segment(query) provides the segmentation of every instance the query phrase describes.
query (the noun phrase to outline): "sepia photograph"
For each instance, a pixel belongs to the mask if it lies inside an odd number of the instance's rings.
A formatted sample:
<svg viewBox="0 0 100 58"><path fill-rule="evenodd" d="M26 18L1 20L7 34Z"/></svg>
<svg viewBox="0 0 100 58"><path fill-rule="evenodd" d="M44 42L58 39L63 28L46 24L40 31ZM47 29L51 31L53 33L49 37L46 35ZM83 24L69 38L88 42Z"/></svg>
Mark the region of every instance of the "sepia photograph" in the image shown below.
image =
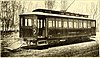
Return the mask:
<svg viewBox="0 0 100 58"><path fill-rule="evenodd" d="M0 0L0 53L1 57L99 57L99 49L100 31L100 0Z"/></svg>

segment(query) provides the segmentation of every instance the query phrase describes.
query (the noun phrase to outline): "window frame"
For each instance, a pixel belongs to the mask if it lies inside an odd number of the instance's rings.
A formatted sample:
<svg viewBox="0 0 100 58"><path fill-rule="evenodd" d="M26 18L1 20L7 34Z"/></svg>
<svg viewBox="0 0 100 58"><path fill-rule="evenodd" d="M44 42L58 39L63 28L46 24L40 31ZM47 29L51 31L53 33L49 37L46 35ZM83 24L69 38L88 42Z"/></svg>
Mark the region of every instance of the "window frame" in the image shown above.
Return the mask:
<svg viewBox="0 0 100 58"><path fill-rule="evenodd" d="M87 28L88 27L87 21L86 20L83 20L83 28ZM85 25L87 25L85 26ZM86 23L86 24L85 24Z"/></svg>
<svg viewBox="0 0 100 58"><path fill-rule="evenodd" d="M21 23L22 25L20 26L29 26L33 26L33 17L31 16L25 16L20 18L23 18L21 19ZM31 21L31 25L30 24L29 19Z"/></svg>
<svg viewBox="0 0 100 58"><path fill-rule="evenodd" d="M48 28L55 28L56 24L55 24L55 21L56 21L55 18L51 17L48 18ZM52 21L50 22L50 21ZM50 23L52 23L50 24ZM50 26L51 25L51 26Z"/></svg>
<svg viewBox="0 0 100 58"><path fill-rule="evenodd" d="M27 18L23 19L25 20L25 26L28 26L28 19Z"/></svg>
<svg viewBox="0 0 100 58"><path fill-rule="evenodd" d="M88 21L88 28L91 28L91 21Z"/></svg>
<svg viewBox="0 0 100 58"><path fill-rule="evenodd" d="M20 19L21 23L20 21L20 26L24 26L24 25L23 22L24 24L23 20L24 22L23 17L21 17Z"/></svg>
<svg viewBox="0 0 100 58"><path fill-rule="evenodd" d="M79 23L79 28L84 28L83 27L83 20L79 20L78 23L79 21L78 25ZM80 26L81 26L82 27L80 27Z"/></svg>
<svg viewBox="0 0 100 58"><path fill-rule="evenodd" d="M48 20L48 28L52 28L52 20Z"/></svg>
<svg viewBox="0 0 100 58"><path fill-rule="evenodd" d="M68 19L69 30L70 28L74 28L74 23L73 23L74 22L73 19ZM70 24L72 24L70 25ZM72 26L71 26L72 25Z"/></svg>
<svg viewBox="0 0 100 58"><path fill-rule="evenodd" d="M56 21L55 23L56 25L56 28L62 28L62 19L60 18L56 18L55 22ZM60 21L60 26L59 24Z"/></svg>
<svg viewBox="0 0 100 58"><path fill-rule="evenodd" d="M32 19L28 18L30 19L26 19L28 20L28 26L32 26Z"/></svg>
<svg viewBox="0 0 100 58"><path fill-rule="evenodd" d="M74 23L74 28L79 28L79 20L75 19L74 20L73 25ZM76 24L75 25L75 23L76 23Z"/></svg>
<svg viewBox="0 0 100 58"><path fill-rule="evenodd" d="M95 27L96 26L96 22L95 21L91 21L91 27Z"/></svg>
<svg viewBox="0 0 100 58"><path fill-rule="evenodd" d="M68 19L63 19L63 28L68 28ZM66 26L65 27L65 25L66 25Z"/></svg>

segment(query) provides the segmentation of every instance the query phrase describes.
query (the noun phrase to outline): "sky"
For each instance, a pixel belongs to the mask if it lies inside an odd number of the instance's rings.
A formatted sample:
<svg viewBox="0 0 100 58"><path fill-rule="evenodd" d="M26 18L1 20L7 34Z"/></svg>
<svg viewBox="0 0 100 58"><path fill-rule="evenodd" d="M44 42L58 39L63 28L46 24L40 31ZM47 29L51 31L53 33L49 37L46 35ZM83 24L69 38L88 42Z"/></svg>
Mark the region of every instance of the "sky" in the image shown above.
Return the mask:
<svg viewBox="0 0 100 58"><path fill-rule="evenodd" d="M53 10L57 10L57 11L60 11L62 9L63 6L61 5L61 1L65 1L66 4L65 4L65 9L67 9L67 12L82 13L82 14L89 14L92 19L92 16L94 14L97 5L98 0L75 0L75 1L74 0L55 0L55 4L53 5L54 7L53 7ZM21 2L25 6L25 8L26 9L25 12L30 12L35 9L42 8L43 9L47 8L45 7L45 0L25 0L25 1L23 0ZM69 5L74 1L74 3L68 8ZM68 8L68 9L67 8Z"/></svg>

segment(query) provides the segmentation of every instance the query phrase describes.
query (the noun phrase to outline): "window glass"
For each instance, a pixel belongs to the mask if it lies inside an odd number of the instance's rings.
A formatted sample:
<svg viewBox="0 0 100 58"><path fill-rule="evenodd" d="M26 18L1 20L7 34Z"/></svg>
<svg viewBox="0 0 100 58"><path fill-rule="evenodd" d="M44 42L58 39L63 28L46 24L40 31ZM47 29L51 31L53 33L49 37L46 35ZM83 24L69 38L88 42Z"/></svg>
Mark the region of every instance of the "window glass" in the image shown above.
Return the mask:
<svg viewBox="0 0 100 58"><path fill-rule="evenodd" d="M78 28L78 20L74 20L74 28Z"/></svg>
<svg viewBox="0 0 100 58"><path fill-rule="evenodd" d="M69 28L73 28L73 20L69 20Z"/></svg>
<svg viewBox="0 0 100 58"><path fill-rule="evenodd" d="M95 21L92 21L91 23L91 27L95 27Z"/></svg>
<svg viewBox="0 0 100 58"><path fill-rule="evenodd" d="M23 18L21 18L21 26L23 26Z"/></svg>
<svg viewBox="0 0 100 58"><path fill-rule="evenodd" d="M26 26L30 26L34 25L37 26L37 19L30 16L26 16L22 19L21 17L21 27L22 25ZM23 20L23 21L22 22L22 20ZM34 23L34 24L33 25L33 23Z"/></svg>
<svg viewBox="0 0 100 58"><path fill-rule="evenodd" d="M82 28L82 20L79 20L79 28Z"/></svg>
<svg viewBox="0 0 100 58"><path fill-rule="evenodd" d="M39 19L38 21L38 29L39 27Z"/></svg>
<svg viewBox="0 0 100 58"><path fill-rule="evenodd" d="M62 27L61 23L61 19L57 18L56 21L56 27L59 27L57 28Z"/></svg>
<svg viewBox="0 0 100 58"><path fill-rule="evenodd" d="M83 24L84 28L87 28L87 21L83 21Z"/></svg>
<svg viewBox="0 0 100 58"><path fill-rule="evenodd" d="M67 21L63 21L63 27L66 28L67 28Z"/></svg>
<svg viewBox="0 0 100 58"><path fill-rule="evenodd" d="M56 27L58 27L58 21L56 21Z"/></svg>
<svg viewBox="0 0 100 58"><path fill-rule="evenodd" d="M48 27L52 27L52 21L48 21Z"/></svg>
<svg viewBox="0 0 100 58"><path fill-rule="evenodd" d="M28 26L32 26L32 20L30 19L28 19Z"/></svg>
<svg viewBox="0 0 100 58"><path fill-rule="evenodd" d="M61 21L59 21L59 27L61 27Z"/></svg>
<svg viewBox="0 0 100 58"><path fill-rule="evenodd" d="M34 22L37 22L33 24L36 26L38 25L38 28L43 28L43 24L46 24L42 22L44 21L39 19L38 20L34 20Z"/></svg>
<svg viewBox="0 0 100 58"><path fill-rule="evenodd" d="M91 28L90 23L90 21L88 21L88 28Z"/></svg>
<svg viewBox="0 0 100 58"><path fill-rule="evenodd" d="M27 19L25 19L25 26L27 26Z"/></svg>
<svg viewBox="0 0 100 58"><path fill-rule="evenodd" d="M44 27L42 26L43 24L42 25L43 21L41 19L40 21L41 25L40 28Z"/></svg>
<svg viewBox="0 0 100 58"><path fill-rule="evenodd" d="M37 27L37 22L35 18L34 21L34 23Z"/></svg>
<svg viewBox="0 0 100 58"><path fill-rule="evenodd" d="M53 19L53 27L55 27L55 21Z"/></svg>
<svg viewBox="0 0 100 58"><path fill-rule="evenodd" d="M48 27L53 27L54 29L55 25L55 19L53 18L49 18L48 21Z"/></svg>
<svg viewBox="0 0 100 58"><path fill-rule="evenodd" d="M44 28L45 26L45 19L44 21Z"/></svg>

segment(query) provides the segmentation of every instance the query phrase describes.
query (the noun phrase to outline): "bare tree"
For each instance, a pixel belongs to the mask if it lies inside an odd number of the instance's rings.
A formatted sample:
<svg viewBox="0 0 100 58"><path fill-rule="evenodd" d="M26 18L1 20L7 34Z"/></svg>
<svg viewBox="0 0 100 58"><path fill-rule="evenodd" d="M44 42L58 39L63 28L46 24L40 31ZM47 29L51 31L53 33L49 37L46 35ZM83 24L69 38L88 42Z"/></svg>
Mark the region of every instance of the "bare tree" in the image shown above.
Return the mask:
<svg viewBox="0 0 100 58"><path fill-rule="evenodd" d="M53 9L55 2L55 0L45 0L45 7L49 9Z"/></svg>
<svg viewBox="0 0 100 58"><path fill-rule="evenodd" d="M99 6L100 2L97 2L96 7L95 5L95 9L93 15L93 19L97 20L96 25L96 31L100 31L99 28L100 23L99 25L100 19L99 21L100 17L100 4Z"/></svg>
<svg viewBox="0 0 100 58"><path fill-rule="evenodd" d="M68 0L61 0L61 11L65 10L68 2L66 1Z"/></svg>
<svg viewBox="0 0 100 58"><path fill-rule="evenodd" d="M5 33L4 34L6 35L6 31L13 30L15 27L15 22L13 22L19 19L16 19L16 15L19 13L15 12L20 9L21 5L20 6L19 2L13 1L2 1L1 4L1 15L2 27L2 31L4 31Z"/></svg>

